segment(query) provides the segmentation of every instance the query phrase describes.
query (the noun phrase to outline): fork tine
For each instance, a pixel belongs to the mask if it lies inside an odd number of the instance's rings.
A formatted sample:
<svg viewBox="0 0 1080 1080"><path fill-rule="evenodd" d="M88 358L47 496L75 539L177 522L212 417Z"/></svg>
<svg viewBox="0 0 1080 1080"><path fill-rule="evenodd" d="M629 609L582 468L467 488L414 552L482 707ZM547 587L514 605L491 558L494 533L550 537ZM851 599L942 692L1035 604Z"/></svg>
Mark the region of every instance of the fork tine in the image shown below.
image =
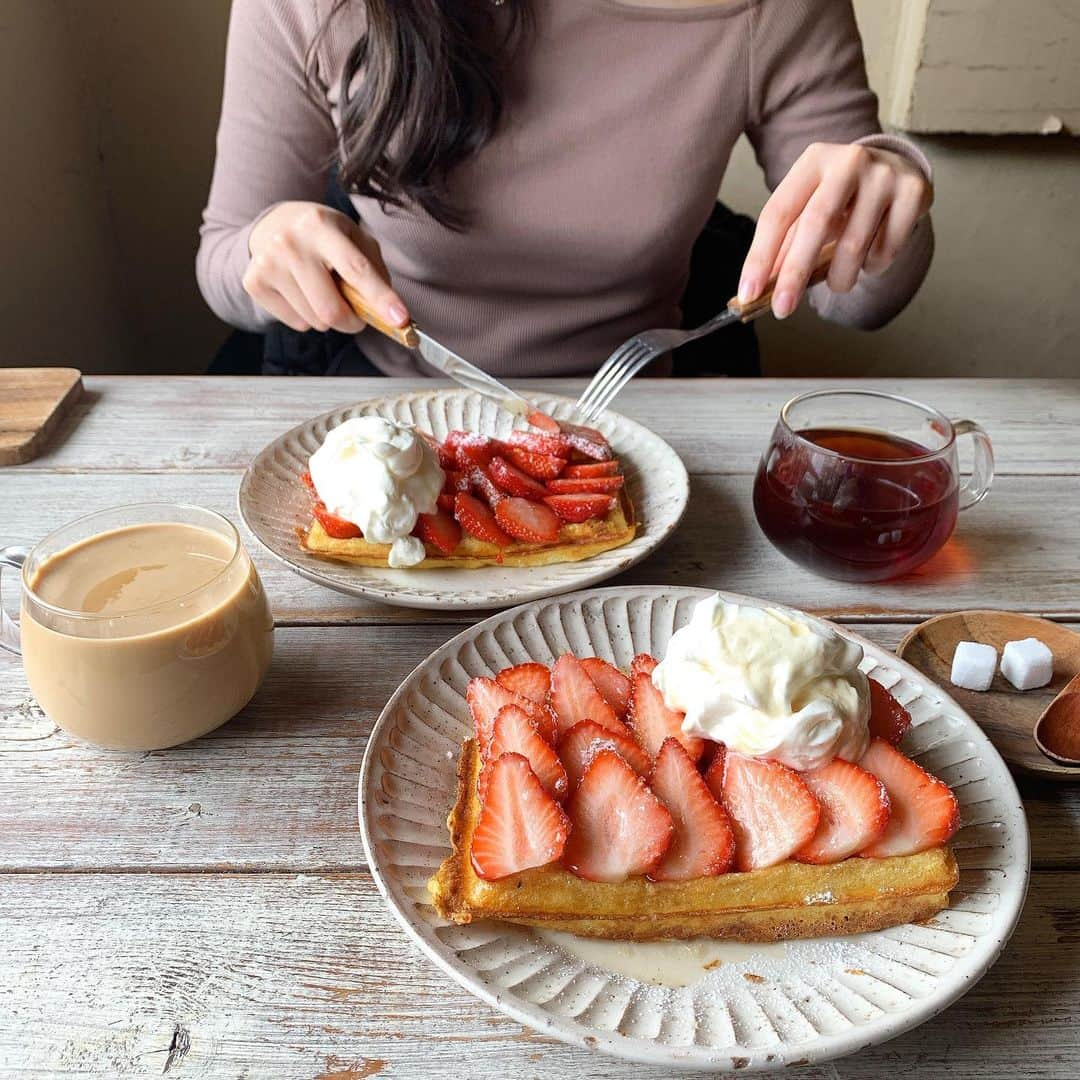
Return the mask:
<svg viewBox="0 0 1080 1080"><path fill-rule="evenodd" d="M623 390L627 383L646 365L657 359L662 350L658 349L644 348L634 357L633 362L626 364L623 368L622 373L616 381L608 384L607 390L593 406L592 416L594 420L610 405Z"/></svg>
<svg viewBox="0 0 1080 1080"><path fill-rule="evenodd" d="M619 369L607 382L604 388L597 393L586 413L586 418L591 421L601 414L631 378L647 363L657 355L657 351L639 342L624 359Z"/></svg>
<svg viewBox="0 0 1080 1080"><path fill-rule="evenodd" d="M626 350L626 343L623 343L610 355L594 376L579 398L577 404L578 409L582 411L587 408L595 398L599 388L605 384L613 368L620 363L622 356Z"/></svg>
<svg viewBox="0 0 1080 1080"><path fill-rule="evenodd" d="M609 357L597 372L578 400L577 404L578 410L584 412L591 408L593 403L612 378L617 377L618 371L629 355L635 351L635 339L632 338L620 345Z"/></svg>

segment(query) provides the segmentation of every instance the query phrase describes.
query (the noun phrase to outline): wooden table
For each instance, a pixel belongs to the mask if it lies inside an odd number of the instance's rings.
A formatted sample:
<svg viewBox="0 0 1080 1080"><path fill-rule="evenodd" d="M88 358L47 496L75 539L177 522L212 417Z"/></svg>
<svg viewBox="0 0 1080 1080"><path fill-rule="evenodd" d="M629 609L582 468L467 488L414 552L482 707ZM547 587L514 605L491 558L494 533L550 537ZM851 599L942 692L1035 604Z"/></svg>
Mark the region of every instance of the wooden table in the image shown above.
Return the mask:
<svg viewBox="0 0 1080 1080"><path fill-rule="evenodd" d="M345 598L292 575L247 538L279 620L277 652L267 683L241 716L208 738L165 752L117 755L80 745L49 723L30 697L17 659L0 651L0 1069L13 1076L335 1077L618 1077L645 1080L663 1073L574 1050L525 1030L459 989L411 946L382 904L365 866L356 817L356 785L365 739L386 699L407 671L472 619L466 614L416 612ZM777 555L758 532L750 505L751 474L782 402L806 386L790 380L636 382L620 397L619 409L663 435L684 458L692 477L691 507L677 536L624 580L720 587L827 613L892 647L911 624L935 613L979 605L1016 609L1080 625L1080 381L905 380L875 383L982 421L995 438L999 476L988 502L963 515L958 536L930 566L901 583L867 587L838 585L804 574ZM85 396L44 457L0 474L0 540L32 541L77 515L118 503L156 499L196 501L233 517L240 473L257 450L288 427L333 406L410 387L390 380L90 378ZM801 1072L806 1077L864 1077L889 1072L907 1077L1080 1076L1080 787L1023 780L1021 784L1032 832L1033 876L1019 931L993 970L959 1003L921 1028L855 1058ZM544 388L577 396L580 383L544 383Z"/></svg>

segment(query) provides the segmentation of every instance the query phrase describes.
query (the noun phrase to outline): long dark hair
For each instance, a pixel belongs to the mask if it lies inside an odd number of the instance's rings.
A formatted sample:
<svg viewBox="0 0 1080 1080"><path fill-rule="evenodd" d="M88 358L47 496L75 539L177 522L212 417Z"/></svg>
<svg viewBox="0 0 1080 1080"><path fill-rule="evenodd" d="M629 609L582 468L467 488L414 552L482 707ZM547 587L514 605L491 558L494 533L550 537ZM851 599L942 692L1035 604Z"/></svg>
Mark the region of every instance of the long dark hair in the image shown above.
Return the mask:
<svg viewBox="0 0 1080 1080"><path fill-rule="evenodd" d="M364 2L367 30L350 50L341 75L341 142L340 179L346 191L378 199L384 207L416 204L445 226L461 230L468 222L468 207L454 204L447 194L446 180L452 169L483 147L496 131L503 111L502 72L513 46L530 23L528 0L506 0L498 6L490 0L337 0L319 34L325 35L329 22L350 2Z"/></svg>

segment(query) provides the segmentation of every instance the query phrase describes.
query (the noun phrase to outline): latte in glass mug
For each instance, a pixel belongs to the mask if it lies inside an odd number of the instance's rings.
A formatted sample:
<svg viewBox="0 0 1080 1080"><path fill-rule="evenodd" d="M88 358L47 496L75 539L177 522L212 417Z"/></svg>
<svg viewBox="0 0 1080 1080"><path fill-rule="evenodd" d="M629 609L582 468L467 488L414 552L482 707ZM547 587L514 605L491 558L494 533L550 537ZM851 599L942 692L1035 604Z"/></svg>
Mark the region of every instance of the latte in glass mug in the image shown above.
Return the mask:
<svg viewBox="0 0 1080 1080"><path fill-rule="evenodd" d="M5 547L0 553L1 562L22 567L22 604L18 626L5 618L0 643L21 652L29 687L47 716L64 730L103 747L125 750L159 749L191 740L223 724L247 704L266 674L273 648L273 620L262 584L233 526L222 516L199 507L145 504L110 510L84 518L51 534L30 552Z"/></svg>

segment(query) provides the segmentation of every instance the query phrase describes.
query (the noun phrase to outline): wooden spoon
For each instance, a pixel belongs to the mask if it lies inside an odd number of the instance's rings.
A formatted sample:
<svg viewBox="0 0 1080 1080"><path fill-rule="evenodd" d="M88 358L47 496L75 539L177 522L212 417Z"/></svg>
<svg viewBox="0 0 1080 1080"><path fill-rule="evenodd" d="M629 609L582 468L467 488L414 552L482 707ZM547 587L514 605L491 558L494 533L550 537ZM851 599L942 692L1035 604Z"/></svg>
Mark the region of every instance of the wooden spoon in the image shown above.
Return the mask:
<svg viewBox="0 0 1080 1080"><path fill-rule="evenodd" d="M919 625L898 645L897 654L938 684L983 728L1005 760L1019 770L1057 780L1080 780L1080 769L1047 757L1034 740L1035 723L1072 679L1080 673L1080 635L1066 626L1038 618L1004 611L974 610L940 616ZM1018 691L998 672L989 691L976 692L953 686L950 680L952 658L957 642L967 640L991 644L1000 654L1007 641L1034 637L1044 642L1054 653L1054 676L1049 686L1025 692Z"/></svg>
<svg viewBox="0 0 1080 1080"><path fill-rule="evenodd" d="M1072 678L1062 691L1049 704L1036 722L1034 730L1034 739L1041 751L1054 761L1074 768L1080 766L1080 673Z"/></svg>

